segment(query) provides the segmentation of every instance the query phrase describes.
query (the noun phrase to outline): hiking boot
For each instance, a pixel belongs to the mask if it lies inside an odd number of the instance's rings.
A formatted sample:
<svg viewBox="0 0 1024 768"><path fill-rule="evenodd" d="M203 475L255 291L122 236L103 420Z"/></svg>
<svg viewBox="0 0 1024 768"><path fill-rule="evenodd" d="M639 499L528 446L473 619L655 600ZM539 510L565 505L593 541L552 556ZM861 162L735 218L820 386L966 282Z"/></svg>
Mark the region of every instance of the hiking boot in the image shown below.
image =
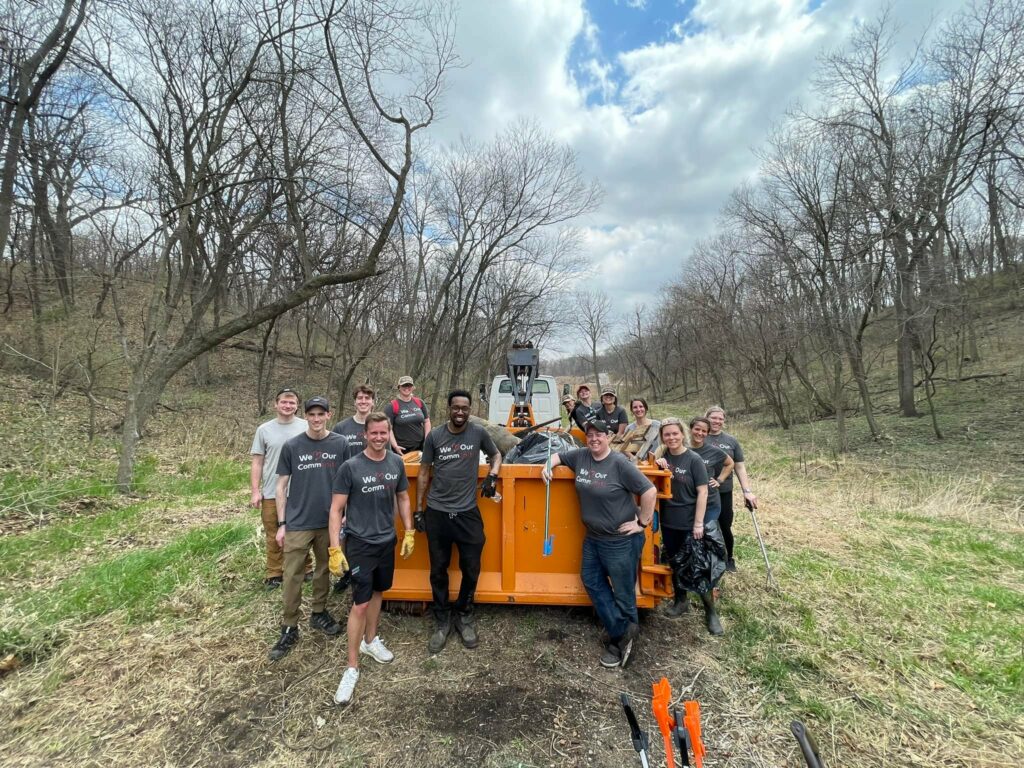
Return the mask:
<svg viewBox="0 0 1024 768"><path fill-rule="evenodd" d="M283 576L275 576L266 578L263 583L267 590L271 590L281 588L283 584Z"/></svg>
<svg viewBox="0 0 1024 768"><path fill-rule="evenodd" d="M664 614L670 618L678 618L689 611L689 603L688 599L685 595L681 597L676 597L674 601L665 609Z"/></svg>
<svg viewBox="0 0 1024 768"><path fill-rule="evenodd" d="M366 654L372 657L373 659L382 664L388 664L394 661L394 655L384 644L378 635L368 644L362 639L360 643L360 653Z"/></svg>
<svg viewBox="0 0 1024 768"><path fill-rule="evenodd" d="M312 613L309 620L311 628L320 630L325 634L329 636L335 636L341 633L342 629L341 625L326 611Z"/></svg>
<svg viewBox="0 0 1024 768"><path fill-rule="evenodd" d="M737 568L736 563L734 558L728 558L726 566L726 571L733 573L737 572Z"/></svg>
<svg viewBox="0 0 1024 768"><path fill-rule="evenodd" d="M335 702L340 705L347 705L352 701L354 694L354 690L359 678L359 673L358 669L352 667L348 667L342 677L334 698Z"/></svg>
<svg viewBox="0 0 1024 768"><path fill-rule="evenodd" d="M705 612L705 619L707 628L710 634L717 636L723 635L724 631L715 608L713 597L709 594L703 594L701 597Z"/></svg>
<svg viewBox="0 0 1024 768"><path fill-rule="evenodd" d="M617 644L621 657L620 665L624 670L631 659L640 630L639 626L634 623L630 623L627 628L626 632Z"/></svg>
<svg viewBox="0 0 1024 768"><path fill-rule="evenodd" d="M460 636L463 644L467 649L472 649L477 647L479 643L478 635L475 628L475 620L473 614L460 614L456 613L454 624L457 632Z"/></svg>
<svg viewBox="0 0 1024 768"><path fill-rule="evenodd" d="M428 650L431 654L435 654L439 652L445 647L448 637L451 632L452 627L450 622L446 622L437 624L435 630L430 637L428 643Z"/></svg>
<svg viewBox="0 0 1024 768"><path fill-rule="evenodd" d="M299 631L297 627L282 627L279 639L270 651L268 655L271 660L276 661L284 657L299 640Z"/></svg>
<svg viewBox="0 0 1024 768"><path fill-rule="evenodd" d="M614 644L609 642L605 645L605 649L600 659L601 666L607 668L616 668L620 666L621 660L621 655L618 647Z"/></svg>

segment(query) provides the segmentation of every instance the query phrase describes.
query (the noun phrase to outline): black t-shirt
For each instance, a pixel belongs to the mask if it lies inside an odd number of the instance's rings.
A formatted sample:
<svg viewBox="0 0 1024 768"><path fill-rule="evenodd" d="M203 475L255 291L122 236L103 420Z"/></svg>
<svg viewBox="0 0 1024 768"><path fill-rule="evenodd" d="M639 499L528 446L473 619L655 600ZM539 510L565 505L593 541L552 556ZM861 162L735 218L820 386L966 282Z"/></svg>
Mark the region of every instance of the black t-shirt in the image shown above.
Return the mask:
<svg viewBox="0 0 1024 768"><path fill-rule="evenodd" d="M594 422L597 418L597 410L579 401L575 406L570 415L572 420L581 430L586 431L586 424Z"/></svg>
<svg viewBox="0 0 1024 768"><path fill-rule="evenodd" d="M700 456L706 467L709 479L716 478L721 472L726 460L727 456L723 451L711 445L706 440L704 444L701 448L690 448L689 451L693 451ZM708 506L710 509L712 505L720 507L720 493L718 488L714 488L709 485L708 496Z"/></svg>
<svg viewBox="0 0 1024 768"><path fill-rule="evenodd" d="M468 423L462 432L452 433L446 423L430 431L424 443L420 466L433 465L433 476L427 498L428 507L442 511L455 513L467 511L476 507L478 469L480 465L479 457L481 450L491 459L499 451L489 434L478 424Z"/></svg>
<svg viewBox="0 0 1024 768"><path fill-rule="evenodd" d="M395 438L398 445L405 450L419 450L424 440L424 431L425 421L429 416L427 407L425 403L415 398L409 401L398 399L391 401L385 409L385 414L391 423ZM399 413L395 413L395 403Z"/></svg>
<svg viewBox="0 0 1024 768"><path fill-rule="evenodd" d="M687 530L692 529L695 517L698 486L707 486L708 482L707 470L701 457L692 450L687 450L680 455L676 455L666 452L664 458L669 463L672 474L671 485L672 497L668 500L663 500L661 504L661 526L674 529Z"/></svg>
<svg viewBox="0 0 1024 768"><path fill-rule="evenodd" d="M737 439L733 436L724 432L722 432L717 435L708 434L704 442L718 448L727 454L737 463L745 461L742 449ZM720 490L727 493L733 491L733 480L735 473L733 471L722 485Z"/></svg>
<svg viewBox="0 0 1024 768"><path fill-rule="evenodd" d="M615 406L612 412L608 412L603 404L597 409L597 418L605 421L613 429L613 434L618 432L619 425L627 425L629 422L629 418L624 409L620 406Z"/></svg>
<svg viewBox="0 0 1024 768"><path fill-rule="evenodd" d="M289 530L315 530L327 527L331 500L331 486L336 471L349 457L349 446L344 438L332 432L320 440L313 440L304 432L284 443L278 465L277 474L290 476L285 513L285 522Z"/></svg>
<svg viewBox="0 0 1024 768"><path fill-rule="evenodd" d="M395 540L396 536L394 519L396 495L408 489L409 484L402 459L396 453L386 452L384 459L377 461L369 458L364 451L360 451L338 469L333 482L333 492L348 495L345 513L345 535L370 544L383 544Z"/></svg>
<svg viewBox="0 0 1024 768"><path fill-rule="evenodd" d="M624 523L637 518L639 510L633 495L643 493L654 485L621 453L611 452L603 460L595 461L589 449L584 448L558 453L559 461L575 473L575 486L579 499L582 519L590 536L605 539L622 537L617 528Z"/></svg>
<svg viewBox="0 0 1024 768"><path fill-rule="evenodd" d="M365 423L360 423L356 421L354 417L350 417L335 425L331 431L345 438L352 450L352 455L365 450L367 445L366 438L366 427Z"/></svg>

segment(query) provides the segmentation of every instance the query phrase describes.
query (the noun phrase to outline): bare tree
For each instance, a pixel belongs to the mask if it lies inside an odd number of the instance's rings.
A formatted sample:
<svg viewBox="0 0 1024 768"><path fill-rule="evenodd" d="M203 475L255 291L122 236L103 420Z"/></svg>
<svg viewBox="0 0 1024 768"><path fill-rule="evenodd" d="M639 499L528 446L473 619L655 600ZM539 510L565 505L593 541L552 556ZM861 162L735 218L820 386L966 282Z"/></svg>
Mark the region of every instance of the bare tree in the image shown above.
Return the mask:
<svg viewBox="0 0 1024 768"><path fill-rule="evenodd" d="M581 291L576 294L576 306L571 325L582 335L580 341L585 345L586 357L590 362L595 384L599 390L601 386L599 366L599 347L611 339L613 318L611 301L607 295L599 291Z"/></svg>

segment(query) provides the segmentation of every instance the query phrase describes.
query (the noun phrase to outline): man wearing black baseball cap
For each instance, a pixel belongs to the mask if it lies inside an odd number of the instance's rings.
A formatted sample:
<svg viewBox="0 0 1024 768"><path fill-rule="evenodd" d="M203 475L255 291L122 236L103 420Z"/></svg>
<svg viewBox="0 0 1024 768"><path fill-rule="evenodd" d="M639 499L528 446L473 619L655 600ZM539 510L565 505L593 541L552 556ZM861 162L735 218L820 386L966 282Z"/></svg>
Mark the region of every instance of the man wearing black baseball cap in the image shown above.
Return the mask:
<svg viewBox="0 0 1024 768"><path fill-rule="evenodd" d="M554 466L564 465L573 471L586 535L583 544L581 579L609 638L600 662L605 667L626 667L631 658L639 630L635 588L642 549L645 541L645 530L652 520L657 491L652 483L622 454L610 450L611 426L601 419L586 424L587 448L558 452L542 470L544 482L550 482ZM639 509L633 495L640 496Z"/></svg>
<svg viewBox="0 0 1024 768"><path fill-rule="evenodd" d="M311 547L315 558L310 626L332 636L341 633L341 626L325 609L330 588L329 563L329 514L332 498L332 483L336 470L349 456L349 444L343 436L329 431L327 425L331 414L328 400L323 397L311 397L303 405L308 429L284 443L278 463L276 497L278 517L277 542L283 549L283 617L279 639L268 654L272 660L278 660L288 653L298 640L304 562Z"/></svg>

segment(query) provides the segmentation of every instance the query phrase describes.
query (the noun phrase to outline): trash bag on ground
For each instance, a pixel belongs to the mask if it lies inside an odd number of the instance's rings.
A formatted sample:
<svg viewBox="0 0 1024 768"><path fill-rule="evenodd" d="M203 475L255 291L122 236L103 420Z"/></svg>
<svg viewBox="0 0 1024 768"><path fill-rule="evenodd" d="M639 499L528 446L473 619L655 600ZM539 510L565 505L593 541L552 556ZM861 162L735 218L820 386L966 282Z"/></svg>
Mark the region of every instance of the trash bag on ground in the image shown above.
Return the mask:
<svg viewBox="0 0 1024 768"><path fill-rule="evenodd" d="M569 433L561 430L549 431L542 431L538 430L530 433L517 445L510 450L503 459L504 463L523 464L542 464L546 462L548 454L548 441L551 441L551 455L561 452L583 447L581 443Z"/></svg>
<svg viewBox="0 0 1024 768"><path fill-rule="evenodd" d="M704 594L710 591L717 583L726 570L727 551L722 532L717 520L705 523L704 536L700 541L688 535L683 545L668 561L672 570L673 584L677 594L688 592Z"/></svg>

